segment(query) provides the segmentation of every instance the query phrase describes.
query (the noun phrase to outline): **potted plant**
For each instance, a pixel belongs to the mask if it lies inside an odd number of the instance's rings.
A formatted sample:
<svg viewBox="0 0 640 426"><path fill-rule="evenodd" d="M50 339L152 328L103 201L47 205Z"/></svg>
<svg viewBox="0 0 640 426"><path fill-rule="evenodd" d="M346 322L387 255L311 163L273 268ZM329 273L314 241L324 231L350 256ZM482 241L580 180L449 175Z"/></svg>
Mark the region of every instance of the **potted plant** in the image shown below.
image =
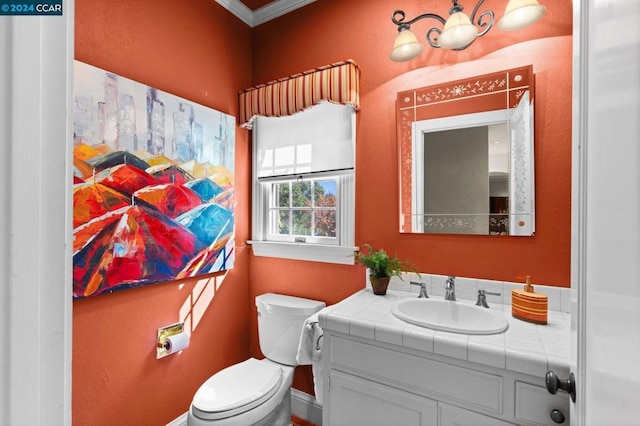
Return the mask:
<svg viewBox="0 0 640 426"><path fill-rule="evenodd" d="M361 250L355 254L355 258L356 262L370 269L370 280L374 294L378 295L382 295L386 294L387 288L391 277L396 276L402 279L401 272L406 271L418 272L415 267L410 261L400 260L397 255L389 256L384 249L374 250L370 244L364 244L363 246L366 251Z"/></svg>

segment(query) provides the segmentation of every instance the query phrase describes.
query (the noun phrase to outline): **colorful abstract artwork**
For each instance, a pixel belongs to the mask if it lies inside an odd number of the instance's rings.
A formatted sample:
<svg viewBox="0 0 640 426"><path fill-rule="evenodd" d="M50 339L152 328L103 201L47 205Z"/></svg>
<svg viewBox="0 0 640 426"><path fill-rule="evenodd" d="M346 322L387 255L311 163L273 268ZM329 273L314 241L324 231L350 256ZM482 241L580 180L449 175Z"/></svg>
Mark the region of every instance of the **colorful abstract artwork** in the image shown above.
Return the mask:
<svg viewBox="0 0 640 426"><path fill-rule="evenodd" d="M231 116L75 60L74 67L73 295L77 299L131 288L226 270L234 265L234 201L235 118Z"/></svg>

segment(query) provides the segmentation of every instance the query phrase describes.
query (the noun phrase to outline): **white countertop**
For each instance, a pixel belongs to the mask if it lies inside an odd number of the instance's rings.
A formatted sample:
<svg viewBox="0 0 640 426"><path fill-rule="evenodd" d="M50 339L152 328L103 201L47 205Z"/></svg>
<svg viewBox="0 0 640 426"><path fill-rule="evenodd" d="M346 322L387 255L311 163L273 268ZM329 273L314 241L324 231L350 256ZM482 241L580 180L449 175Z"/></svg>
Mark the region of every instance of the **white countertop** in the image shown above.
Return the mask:
<svg viewBox="0 0 640 426"><path fill-rule="evenodd" d="M319 317L319 324L323 329L400 346L539 377L543 377L548 370L553 370L561 377L569 375L570 338L570 313L548 311L548 325L538 325L513 318L511 314L511 305L490 304L490 309L504 315L510 325L504 333L489 335L471 335L439 331L410 324L399 319L391 313L391 304L406 298L415 298L416 294L402 291L388 290L385 296L374 295L370 288L365 288L340 302L321 311ZM460 300L453 303L474 304L471 300ZM435 300L443 297L430 296Z"/></svg>

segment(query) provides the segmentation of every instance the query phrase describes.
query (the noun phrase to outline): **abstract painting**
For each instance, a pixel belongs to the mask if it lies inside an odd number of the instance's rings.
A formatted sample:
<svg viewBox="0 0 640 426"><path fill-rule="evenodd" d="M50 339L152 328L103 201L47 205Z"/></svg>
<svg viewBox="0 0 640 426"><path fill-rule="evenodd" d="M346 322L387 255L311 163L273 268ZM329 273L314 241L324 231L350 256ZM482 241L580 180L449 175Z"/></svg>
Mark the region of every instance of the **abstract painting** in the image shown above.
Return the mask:
<svg viewBox="0 0 640 426"><path fill-rule="evenodd" d="M168 281L226 270L233 266L235 200L234 191L235 117L195 103L76 60L74 64L73 289L74 298L81 298Z"/></svg>

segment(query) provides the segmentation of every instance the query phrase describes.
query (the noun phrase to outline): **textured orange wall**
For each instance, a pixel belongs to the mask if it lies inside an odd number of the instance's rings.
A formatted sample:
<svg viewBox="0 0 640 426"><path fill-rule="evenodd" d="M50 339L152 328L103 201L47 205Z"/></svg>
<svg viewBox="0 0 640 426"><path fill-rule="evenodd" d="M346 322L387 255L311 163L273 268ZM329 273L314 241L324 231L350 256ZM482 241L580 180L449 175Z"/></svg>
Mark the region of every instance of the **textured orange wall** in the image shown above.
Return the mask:
<svg viewBox="0 0 640 426"><path fill-rule="evenodd" d="M321 0L254 29L253 83L258 84L330 63L350 58L360 65L362 110L358 114L356 176L356 244L368 243L412 260L424 272L509 281L516 281L519 276L532 275L535 283L568 288L570 279L571 109L572 6L570 1L546 1L547 15L533 27L513 33L502 33L496 27L467 50L458 52L427 48L421 56L408 63L391 63L388 56L397 31L390 19L395 7L402 7L410 18L427 11L446 14L449 5L439 0L406 0L399 4L392 4L387 0ZM416 235L398 233L398 173L395 116L396 92L530 64L534 67L536 90L535 120L536 235L530 238L487 236ZM363 268L252 257L250 261L250 296L275 291L323 300L330 304L364 287L365 276ZM294 387L312 394L311 379L308 368L302 368L296 373ZM251 350L254 355L259 355L254 306L251 315ZM487 0L484 5L502 16L507 0ZM432 22L422 21L411 28L422 39Z"/></svg>
<svg viewBox="0 0 640 426"><path fill-rule="evenodd" d="M571 86L571 2L546 2L549 11L545 19L531 29L506 35L495 29L464 52L429 50L410 63L396 64L387 59L396 32L390 19L395 7L403 7L409 18L428 10L444 14L449 7L436 0L405 0L402 5L390 5L388 0L321 0L252 30L210 0L183 2L77 0L76 5L76 59L237 116L237 90L350 57L362 68L362 111L358 113L356 200L356 243L368 242L415 261L421 271L513 281L517 275L532 274L536 283L569 286L570 242ZM78 425L164 424L186 411L197 387L213 373L252 354L259 357L254 296L269 291L298 295L334 303L364 286L364 271L357 267L253 257L243 247L237 249L235 268L222 280L198 280L161 284L73 302L73 422ZM536 144L537 232L534 238L472 237L398 234L398 172L395 133L395 98L398 91L533 63L536 78ZM205 310L193 312L192 317L202 316L193 334L191 346L180 354L155 361L154 339L157 327L176 322L190 297L204 293L200 300L214 296ZM250 161L249 132L238 129L236 138L237 246L249 238L250 190ZM293 386L309 393L313 392L309 367L299 368ZM487 0L484 4L502 13L506 0ZM420 37L427 29L426 21L413 26Z"/></svg>
<svg viewBox="0 0 640 426"><path fill-rule="evenodd" d="M186 411L197 388L214 372L248 357L249 325L248 281L249 253L246 248L237 248L234 268L225 276L160 284L74 301L73 316L72 390L73 394L72 418L75 425L165 425ZM77 59L237 117L237 90L251 85L251 30L212 0L193 0L186 2L139 0L76 0L75 55ZM238 131L236 139L236 238L239 245L249 237L249 140L246 132ZM156 328L177 322L185 316L193 329L190 347L179 354L155 360Z"/></svg>

